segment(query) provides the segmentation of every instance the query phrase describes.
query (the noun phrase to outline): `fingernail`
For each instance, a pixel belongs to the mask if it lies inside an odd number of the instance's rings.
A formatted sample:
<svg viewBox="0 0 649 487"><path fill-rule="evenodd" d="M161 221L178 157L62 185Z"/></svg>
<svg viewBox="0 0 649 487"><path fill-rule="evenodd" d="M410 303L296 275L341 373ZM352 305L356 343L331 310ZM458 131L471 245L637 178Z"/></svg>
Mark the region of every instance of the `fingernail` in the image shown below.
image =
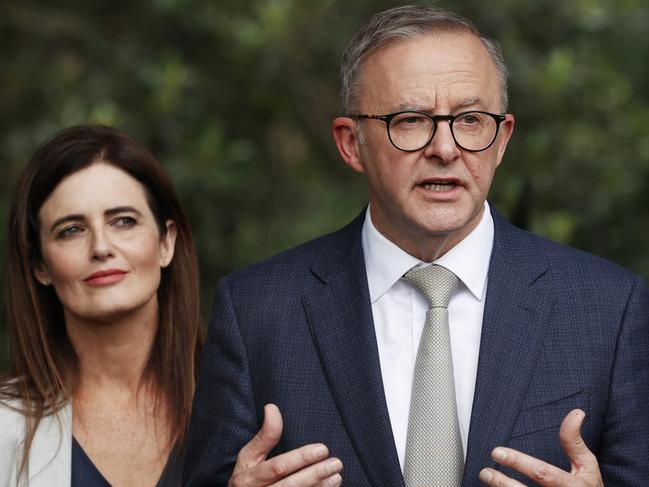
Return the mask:
<svg viewBox="0 0 649 487"><path fill-rule="evenodd" d="M480 480L484 482L488 482L492 480L493 476L493 474L490 470L484 469L480 471L479 476Z"/></svg>
<svg viewBox="0 0 649 487"><path fill-rule="evenodd" d="M492 454L492 458L496 459L494 460L502 461L506 460L507 456L507 452L503 449L501 448L497 448L493 450Z"/></svg>
<svg viewBox="0 0 649 487"><path fill-rule="evenodd" d="M324 445L318 445L314 450L314 455L318 458L323 458L327 456L328 454L328 450L326 446Z"/></svg>
<svg viewBox="0 0 649 487"><path fill-rule="evenodd" d="M333 458L328 461L326 466L328 475L331 475L338 472L342 469L342 463L339 459L335 458Z"/></svg>
<svg viewBox="0 0 649 487"><path fill-rule="evenodd" d="M330 479L328 483L331 487L337 487L341 485L342 483L342 479L341 475L337 474L330 478Z"/></svg>

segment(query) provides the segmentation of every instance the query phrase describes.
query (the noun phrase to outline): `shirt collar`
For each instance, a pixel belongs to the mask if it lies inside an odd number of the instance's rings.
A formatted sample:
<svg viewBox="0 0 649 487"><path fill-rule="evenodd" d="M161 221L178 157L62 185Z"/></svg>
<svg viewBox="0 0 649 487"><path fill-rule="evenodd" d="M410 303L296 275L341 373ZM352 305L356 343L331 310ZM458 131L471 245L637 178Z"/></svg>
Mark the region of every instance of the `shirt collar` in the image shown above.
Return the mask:
<svg viewBox="0 0 649 487"><path fill-rule="evenodd" d="M482 301L486 287L487 277L494 236L494 225L489 206L485 200L483 214L481 220L474 230L461 241L434 262L452 271L478 300ZM371 222L370 207L368 206L362 230L362 244L367 275L371 303L375 302L389 290L411 267L427 264L407 253L380 233Z"/></svg>

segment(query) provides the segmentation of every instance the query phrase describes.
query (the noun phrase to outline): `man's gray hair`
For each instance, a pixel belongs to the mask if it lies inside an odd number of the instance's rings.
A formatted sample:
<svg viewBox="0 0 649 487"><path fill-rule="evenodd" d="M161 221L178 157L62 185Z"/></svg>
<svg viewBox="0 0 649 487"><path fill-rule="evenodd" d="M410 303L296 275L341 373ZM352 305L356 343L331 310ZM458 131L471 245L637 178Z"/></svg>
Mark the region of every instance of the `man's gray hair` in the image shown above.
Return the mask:
<svg viewBox="0 0 649 487"><path fill-rule="evenodd" d="M361 68L366 57L381 47L398 40L417 38L431 34L453 32L464 32L474 35L481 40L493 61L499 76L501 87L500 95L502 112L506 111L508 103L507 87L509 74L501 49L498 43L482 35L471 21L450 11L434 6L408 5L394 8L375 14L364 27L359 30L351 40L342 57L341 66L341 92L344 114L351 114L358 110L357 102Z"/></svg>

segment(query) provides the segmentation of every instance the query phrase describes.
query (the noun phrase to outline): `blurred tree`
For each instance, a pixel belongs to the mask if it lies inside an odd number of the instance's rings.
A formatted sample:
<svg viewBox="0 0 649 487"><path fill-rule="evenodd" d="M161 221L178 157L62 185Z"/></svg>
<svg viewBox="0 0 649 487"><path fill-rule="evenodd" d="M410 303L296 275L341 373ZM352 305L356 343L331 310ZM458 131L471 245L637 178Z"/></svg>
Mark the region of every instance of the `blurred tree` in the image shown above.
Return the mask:
<svg viewBox="0 0 649 487"><path fill-rule="evenodd" d="M0 233L6 235L7 204L18 175L36 146L61 128L78 123L103 123L118 126L145 142L170 173L189 212L199 248L205 317L217 279L229 271L347 223L362 208L366 198L363 180L346 169L340 161L330 136L329 123L340 112L338 72L339 56L352 34L374 12L403 2L380 0L248 0L208 0L86 1L1 0L0 13ZM491 195L492 202L516 222L546 236L618 261L638 272L649 276L649 226L643 225L649 202L649 63L649 6L641 0L496 0L490 1L437 2L473 19L483 32L501 41L512 72L510 110L517 118L516 130ZM0 338L0 360L7 361L7 341ZM0 256L4 262L6 239L1 239Z"/></svg>

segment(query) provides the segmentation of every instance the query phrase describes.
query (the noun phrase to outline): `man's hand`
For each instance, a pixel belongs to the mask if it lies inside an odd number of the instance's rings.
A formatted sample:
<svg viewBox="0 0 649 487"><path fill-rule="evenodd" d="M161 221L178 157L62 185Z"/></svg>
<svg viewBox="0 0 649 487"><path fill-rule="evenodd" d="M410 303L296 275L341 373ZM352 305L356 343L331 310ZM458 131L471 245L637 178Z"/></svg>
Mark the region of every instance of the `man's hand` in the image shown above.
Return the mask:
<svg viewBox="0 0 649 487"><path fill-rule="evenodd" d="M585 414L582 410L574 409L564 419L560 428L559 438L561 446L571 462L571 471L567 472L516 450L502 447L495 448L492 452L493 460L526 476L541 486L554 487L604 487L603 482L596 457L586 446L580 434L580 430ZM508 477L502 473L490 468L485 468L480 473L479 478L486 484L493 487L511 487L524 485L519 482Z"/></svg>
<svg viewBox="0 0 649 487"><path fill-rule="evenodd" d="M266 460L267 456L280 440L283 428L283 422L279 409L274 404L267 404L264 409L264 421L260 430L254 438L240 450L232 476L229 481L229 487L336 487L342 484L342 462L336 458L329 458L328 448L322 444L310 444Z"/></svg>

